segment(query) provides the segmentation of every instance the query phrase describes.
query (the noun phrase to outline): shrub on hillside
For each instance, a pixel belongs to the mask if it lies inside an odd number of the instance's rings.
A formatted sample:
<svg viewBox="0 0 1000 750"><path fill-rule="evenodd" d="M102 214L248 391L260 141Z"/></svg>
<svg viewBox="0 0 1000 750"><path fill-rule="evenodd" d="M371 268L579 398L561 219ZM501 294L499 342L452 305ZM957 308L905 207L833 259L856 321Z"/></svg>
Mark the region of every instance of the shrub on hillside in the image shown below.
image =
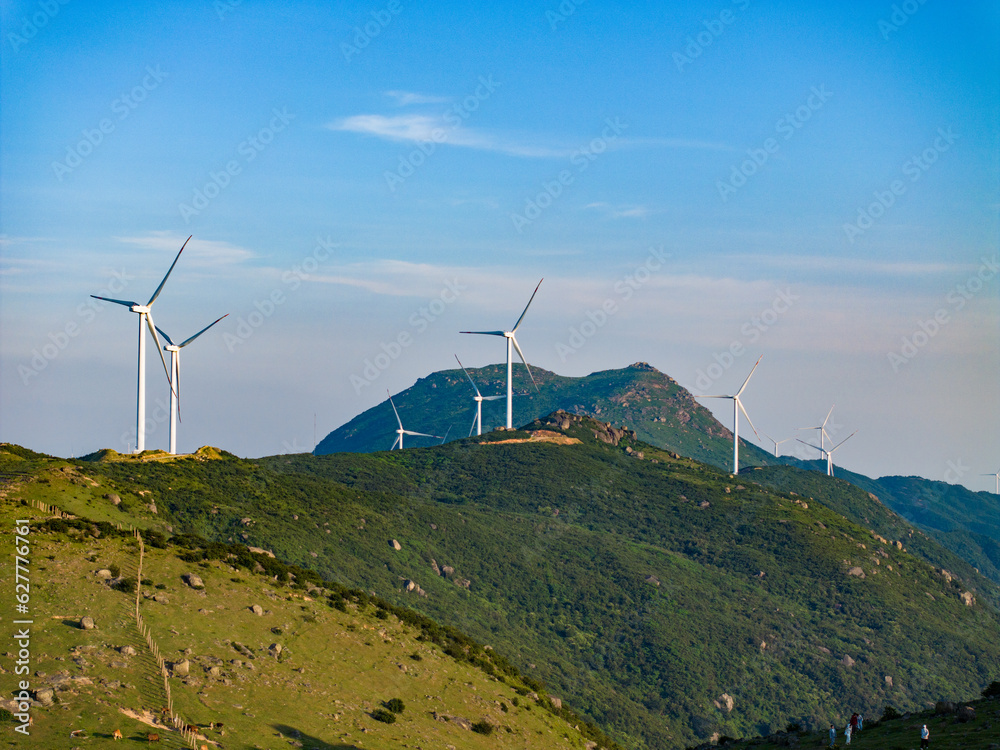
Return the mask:
<svg viewBox="0 0 1000 750"><path fill-rule="evenodd" d="M403 712L405 708L404 702L398 698L392 698L384 704L387 709L395 714L399 714Z"/></svg>
<svg viewBox="0 0 1000 750"><path fill-rule="evenodd" d="M472 724L472 731L483 735L488 736L492 734L494 727L488 721L482 720L483 721L476 722Z"/></svg>
<svg viewBox="0 0 1000 750"><path fill-rule="evenodd" d="M895 719L901 718L902 714L899 713L896 709L889 705L887 705L884 710L881 719L883 721L887 721Z"/></svg>
<svg viewBox="0 0 1000 750"><path fill-rule="evenodd" d="M986 698L991 698L1000 697L1000 681L994 681L982 691L982 696Z"/></svg>
<svg viewBox="0 0 1000 750"><path fill-rule="evenodd" d="M371 715L373 719L390 725L396 721L396 715L388 710L382 708L378 708L373 711Z"/></svg>

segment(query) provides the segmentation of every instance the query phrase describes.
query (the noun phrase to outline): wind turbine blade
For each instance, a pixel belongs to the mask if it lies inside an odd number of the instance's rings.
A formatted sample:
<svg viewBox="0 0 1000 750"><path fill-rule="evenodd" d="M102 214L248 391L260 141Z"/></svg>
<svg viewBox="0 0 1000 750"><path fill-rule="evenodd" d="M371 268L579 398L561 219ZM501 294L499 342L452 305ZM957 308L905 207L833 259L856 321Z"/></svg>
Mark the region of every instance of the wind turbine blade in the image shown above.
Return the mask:
<svg viewBox="0 0 1000 750"><path fill-rule="evenodd" d="M539 282L523 312L517 321L511 332L515 334L533 300L544 278L541 278Z"/></svg>
<svg viewBox="0 0 1000 750"><path fill-rule="evenodd" d="M814 445L800 439L796 438L797 441L802 443L808 446L825 453L825 451L817 446Z"/></svg>
<svg viewBox="0 0 1000 750"><path fill-rule="evenodd" d="M223 319L228 316L228 313L219 318L209 325L204 328L200 331L194 335L190 337L182 343L177 346L182 347L187 345L193 341L205 332Z"/></svg>
<svg viewBox="0 0 1000 750"><path fill-rule="evenodd" d="M854 432L835 446L827 452L831 453L837 449L846 442L857 433L857 430Z"/></svg>
<svg viewBox="0 0 1000 750"><path fill-rule="evenodd" d="M485 335L504 336L506 332L502 331L460 331L461 334L478 334Z"/></svg>
<svg viewBox="0 0 1000 750"><path fill-rule="evenodd" d="M501 394L502 395L498 395L486 397L480 397L485 401L489 401L501 399L505 398L505 396Z"/></svg>
<svg viewBox="0 0 1000 750"><path fill-rule="evenodd" d="M696 398L727 398L731 399L735 397L732 395L704 395L702 396L696 396Z"/></svg>
<svg viewBox="0 0 1000 750"><path fill-rule="evenodd" d="M154 339L159 356L172 393L176 396L176 391L172 382L163 354L163 350L157 334L157 330L150 314L146 312L145 317L147 326Z"/></svg>
<svg viewBox="0 0 1000 750"><path fill-rule="evenodd" d="M829 411L827 416L821 426L824 429L826 424L830 418L835 407L835 403L833 406L832 404L830 411Z"/></svg>
<svg viewBox="0 0 1000 750"><path fill-rule="evenodd" d="M541 392L540 391L529 366L516 340L511 334L510 339L518 353L527 370L532 382L535 387L537 392Z"/></svg>
<svg viewBox="0 0 1000 750"><path fill-rule="evenodd" d="M106 301L125 306L130 307L138 305L138 303L133 301L127 301L97 296L98 295L89 295L93 298L101 300Z"/></svg>
<svg viewBox="0 0 1000 750"><path fill-rule="evenodd" d="M387 388L387 394L395 415L399 424L400 431L403 429L402 423L395 406L391 398L391 396Z"/></svg>
<svg viewBox="0 0 1000 750"><path fill-rule="evenodd" d="M763 356L762 354L756 362L751 371L742 385L735 395L737 396L741 395L746 386L760 362Z"/></svg>
<svg viewBox="0 0 1000 750"><path fill-rule="evenodd" d="M185 241L166 274L147 304L147 306L152 305L159 295L161 291L184 249L191 238L191 235Z"/></svg>
<svg viewBox="0 0 1000 750"><path fill-rule="evenodd" d="M747 420L754 432L757 437L758 441L760 441L760 436L757 432L751 420L742 403L739 399L735 399L737 404L739 405L739 409Z"/></svg>
<svg viewBox="0 0 1000 750"><path fill-rule="evenodd" d="M477 386L472 379L471 376L459 359L456 353L455 357L461 367L467 376L475 391L477 396L481 396Z"/></svg>
<svg viewBox="0 0 1000 750"><path fill-rule="evenodd" d="M472 422L468 436L471 437L475 429L477 422L478 417L478 413L474 413Z"/></svg>
<svg viewBox="0 0 1000 750"><path fill-rule="evenodd" d="M397 437L392 446L390 449L390 451L395 449L397 444L401 443L402 436L401 435L397 435Z"/></svg>
<svg viewBox="0 0 1000 750"><path fill-rule="evenodd" d="M165 331L157 326L156 325L156 329L159 333L169 345L174 345L174 343Z"/></svg>
<svg viewBox="0 0 1000 750"><path fill-rule="evenodd" d="M404 428L403 432L404 434L414 436L420 436L432 438L440 439L443 437L431 434L421 433L413 431L405 430Z"/></svg>
<svg viewBox="0 0 1000 750"><path fill-rule="evenodd" d="M448 435L450 432L450 426L451 428L450 424L445 435L442 439L442 445L446 442Z"/></svg>

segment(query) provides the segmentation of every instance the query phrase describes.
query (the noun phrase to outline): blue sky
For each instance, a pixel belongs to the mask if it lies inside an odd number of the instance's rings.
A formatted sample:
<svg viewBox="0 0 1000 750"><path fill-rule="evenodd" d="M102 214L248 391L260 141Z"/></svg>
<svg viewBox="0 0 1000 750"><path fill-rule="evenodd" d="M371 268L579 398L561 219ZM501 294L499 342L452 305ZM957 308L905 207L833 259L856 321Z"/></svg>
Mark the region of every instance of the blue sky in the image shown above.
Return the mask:
<svg viewBox="0 0 1000 750"><path fill-rule="evenodd" d="M572 2L482 4L179 2L162 6L51 1L3 4L0 206L0 438L64 456L126 444L134 425L135 319L121 307L84 306L90 293L147 300L186 236L195 235L155 307L157 324L182 339L228 311L230 316L186 351L181 451L212 443L246 456L312 448L314 414L320 436L431 371L452 367L455 352L471 367L501 360L502 345L458 336L459 330L510 326L541 276L546 278L518 337L532 364L572 376L646 360L697 393L735 390L760 354L765 357L743 399L757 427L780 439L822 419L833 402L840 435L860 431L837 455L839 464L874 475L917 474L988 490L1000 465L1000 398L998 13L993 3L766 3L744 0L680 4ZM403 331L414 339L369 385L357 386L365 365ZM150 350L148 409L168 392ZM158 422L147 445L166 447L166 427ZM709 401L726 425L732 420L725 404ZM593 324L609 300L616 312Z"/></svg>

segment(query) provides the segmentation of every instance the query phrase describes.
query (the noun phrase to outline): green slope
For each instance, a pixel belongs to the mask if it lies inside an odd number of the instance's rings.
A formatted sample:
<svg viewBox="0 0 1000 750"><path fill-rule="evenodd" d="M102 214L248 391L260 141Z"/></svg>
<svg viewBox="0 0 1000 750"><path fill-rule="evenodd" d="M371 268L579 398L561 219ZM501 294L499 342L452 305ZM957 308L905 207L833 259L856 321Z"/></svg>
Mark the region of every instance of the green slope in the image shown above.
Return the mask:
<svg viewBox="0 0 1000 750"><path fill-rule="evenodd" d="M521 425L560 409L573 413L589 415L606 422L630 427L644 442L727 469L732 464L732 433L675 381L646 363L636 363L628 367L592 373L584 377L565 377L540 368L533 369L537 392L523 366L513 368L514 425ZM449 429L452 441L469 435L475 413L472 388L461 369L435 372L392 397L406 429L444 436ZM316 455L346 452L372 452L390 449L394 441L397 424L388 400L362 413L321 440L314 451ZM483 396L506 394L506 365L494 365L469 370ZM506 424L506 400L483 402L483 432ZM748 464L766 465L776 462L773 456L754 445L741 441L741 456ZM438 441L407 437L407 446L428 446Z"/></svg>
<svg viewBox="0 0 1000 750"><path fill-rule="evenodd" d="M997 614L981 596L968 607L961 597L975 580L949 581L924 561L819 503L767 488L643 444L628 434L608 432L604 423L557 414L543 426L562 441L528 441L529 432L499 432L434 448L389 453L282 456L257 461L180 459L171 461L106 460L78 466L104 486L112 486L128 505L156 501L158 522L213 539L257 545L348 586L373 590L388 601L408 604L491 645L630 747L682 747L720 732L734 737L768 733L793 721L821 727L833 706L857 705L871 715L886 703L913 709L942 695L972 694L988 681L1000 658ZM72 485L66 499L85 507L101 505L98 490Z"/></svg>
<svg viewBox="0 0 1000 750"><path fill-rule="evenodd" d="M611 746L599 732L579 732L580 720L534 692L501 657L460 634L356 590L349 591L239 545L201 544L191 537L176 537L170 545L155 531L145 532L140 611L168 665L174 710L200 728L198 744L222 748L297 747L318 750L415 747L510 748L587 748L591 737ZM108 488L60 461L13 469L8 455L0 454L0 471L7 477L0 487L0 538L6 549L15 549L14 531L27 525L29 572L30 663L23 678L38 701L29 709L33 722L26 735L16 732L18 707L7 699L16 693L13 662L4 674L0 736L3 747L57 750L111 744L114 730L122 732L125 747L147 742L147 732L160 734L160 747L187 748L178 733L162 724L161 709L168 702L158 666L134 619L135 594L94 575L104 568L134 584L138 570L138 543L106 522L54 519L18 501L36 499L36 489L56 490L80 512L97 505L87 491L106 492ZM392 725L375 719L376 713L394 698L404 706ZM7 601L14 601L14 580L6 577L0 589ZM193 572L202 579L204 589L192 589L183 577ZM93 631L78 627L84 615L94 619Z"/></svg>

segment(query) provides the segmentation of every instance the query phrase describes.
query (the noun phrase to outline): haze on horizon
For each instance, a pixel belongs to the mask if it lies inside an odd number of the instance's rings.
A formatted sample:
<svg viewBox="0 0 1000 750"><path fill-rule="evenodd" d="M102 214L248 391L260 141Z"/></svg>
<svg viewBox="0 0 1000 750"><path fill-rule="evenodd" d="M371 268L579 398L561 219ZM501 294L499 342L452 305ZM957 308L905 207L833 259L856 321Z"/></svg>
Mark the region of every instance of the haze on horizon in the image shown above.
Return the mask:
<svg viewBox="0 0 1000 750"><path fill-rule="evenodd" d="M430 9L399 1L325 4L202 0L154 8L132 3L6 3L0 37L0 439L57 455L80 455L106 446L124 452L135 428L136 316L91 294L146 302L187 236L194 235L156 305L156 324L181 341L225 313L230 316L184 351L180 451L212 444L246 457L306 450L337 426L436 370L501 362L503 343L457 331L505 329L514 323L539 278L546 277L517 337L531 365L572 376L647 361L697 394L735 392L759 355L765 356L742 399L758 429L782 440L834 410L834 439L859 431L837 454L837 464L873 476L915 474L992 492L1000 462L1000 44L1000 15L994 3L854 2L839 6L724 0L669 6L585 2L513 3L497 9L445 1ZM147 411L167 402L166 378L147 340ZM147 435L147 448L166 448L167 424L161 419ZM725 426L732 427L729 402L705 401Z"/></svg>

